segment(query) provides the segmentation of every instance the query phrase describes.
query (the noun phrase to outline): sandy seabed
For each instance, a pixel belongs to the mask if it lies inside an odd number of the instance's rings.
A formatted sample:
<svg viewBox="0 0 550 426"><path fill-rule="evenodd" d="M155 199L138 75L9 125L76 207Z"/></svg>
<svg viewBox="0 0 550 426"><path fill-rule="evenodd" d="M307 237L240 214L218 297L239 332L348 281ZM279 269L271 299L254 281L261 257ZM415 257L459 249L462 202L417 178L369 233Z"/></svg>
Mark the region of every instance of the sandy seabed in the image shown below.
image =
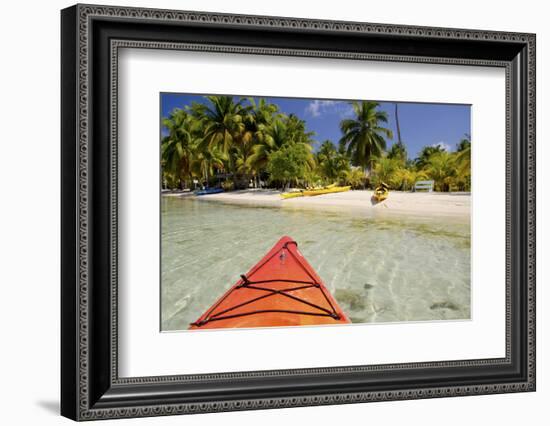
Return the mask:
<svg viewBox="0 0 550 426"><path fill-rule="evenodd" d="M247 190L200 196L189 193L162 197L162 330L184 330L213 304L217 298L233 284L243 272L249 270L278 239L287 234L297 242L303 254L325 283L338 302L354 323L470 319L471 293L471 258L470 195L463 193L416 193L391 191L387 200L377 204L371 200L372 190L352 191L308 197L281 199L279 190Z"/></svg>

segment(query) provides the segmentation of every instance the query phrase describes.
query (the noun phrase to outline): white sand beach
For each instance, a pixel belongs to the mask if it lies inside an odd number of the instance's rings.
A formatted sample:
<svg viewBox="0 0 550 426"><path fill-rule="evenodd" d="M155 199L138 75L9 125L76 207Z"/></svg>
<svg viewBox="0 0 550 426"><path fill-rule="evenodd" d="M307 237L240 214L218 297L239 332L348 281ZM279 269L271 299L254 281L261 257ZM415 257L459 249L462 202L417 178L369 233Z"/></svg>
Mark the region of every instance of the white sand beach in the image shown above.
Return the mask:
<svg viewBox="0 0 550 426"><path fill-rule="evenodd" d="M460 218L468 220L470 216L471 200L470 193L410 192L391 191L388 198L383 202L377 203L372 200L373 190L360 190L306 197L300 197L282 200L280 196L281 192L274 190L242 190L196 197L206 201L216 201L236 204L275 205L285 207L293 207L323 209L327 210L338 209L350 209L362 211L376 216L385 215L439 216ZM184 194L181 196L195 196L191 194Z"/></svg>

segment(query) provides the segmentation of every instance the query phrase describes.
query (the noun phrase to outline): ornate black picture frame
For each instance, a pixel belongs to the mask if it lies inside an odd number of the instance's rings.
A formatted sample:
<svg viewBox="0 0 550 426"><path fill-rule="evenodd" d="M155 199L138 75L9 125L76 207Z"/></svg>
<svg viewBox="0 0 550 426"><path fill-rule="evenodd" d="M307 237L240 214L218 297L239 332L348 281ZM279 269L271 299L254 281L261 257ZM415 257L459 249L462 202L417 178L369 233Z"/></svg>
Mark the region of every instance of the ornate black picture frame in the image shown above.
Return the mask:
<svg viewBox="0 0 550 426"><path fill-rule="evenodd" d="M61 414L75 420L84 420L255 409L529 391L535 391L535 35L517 33L281 18L85 5L76 5L61 12L62 86L62 182L62 268L61 301L62 339ZM506 354L505 358L421 363L376 365L177 376L119 378L117 363L117 88L117 52L120 47L209 51L332 58L500 67L506 70L507 135L506 196Z"/></svg>

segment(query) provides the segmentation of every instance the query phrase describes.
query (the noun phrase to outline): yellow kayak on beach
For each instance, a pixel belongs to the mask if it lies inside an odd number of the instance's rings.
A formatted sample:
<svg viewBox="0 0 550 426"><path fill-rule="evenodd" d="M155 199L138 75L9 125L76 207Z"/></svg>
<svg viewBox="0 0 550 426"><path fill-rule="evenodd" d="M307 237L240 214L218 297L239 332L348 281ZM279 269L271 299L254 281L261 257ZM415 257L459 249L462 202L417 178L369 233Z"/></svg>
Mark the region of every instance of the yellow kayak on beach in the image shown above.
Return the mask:
<svg viewBox="0 0 550 426"><path fill-rule="evenodd" d="M305 196L304 195L303 191L294 191L296 192L292 192L282 193L280 194L282 199L285 199L299 197Z"/></svg>
<svg viewBox="0 0 550 426"><path fill-rule="evenodd" d="M382 182L380 185L375 188L373 196L378 202L384 201L389 195L389 190L388 186L384 183Z"/></svg>
<svg viewBox="0 0 550 426"><path fill-rule="evenodd" d="M331 185L331 186L323 188L303 191L304 196L313 196L326 194L342 192L349 191L351 188L351 186L346 186L340 187Z"/></svg>

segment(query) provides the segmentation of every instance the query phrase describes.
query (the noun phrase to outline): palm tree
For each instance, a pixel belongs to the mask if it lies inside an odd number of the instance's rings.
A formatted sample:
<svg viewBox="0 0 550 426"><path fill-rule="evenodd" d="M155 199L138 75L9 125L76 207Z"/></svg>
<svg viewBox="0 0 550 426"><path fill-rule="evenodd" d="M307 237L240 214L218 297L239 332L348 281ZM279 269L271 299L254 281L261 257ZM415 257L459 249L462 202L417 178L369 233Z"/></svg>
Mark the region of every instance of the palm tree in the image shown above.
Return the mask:
<svg viewBox="0 0 550 426"><path fill-rule="evenodd" d="M211 149L220 148L223 152L227 154L233 145L241 141L245 129L245 125L243 121L243 112L242 99L235 103L232 96L207 96L208 104L194 103L191 108L192 113L201 124L203 135L202 141L200 149L203 150L207 147Z"/></svg>
<svg viewBox="0 0 550 426"><path fill-rule="evenodd" d="M311 145L314 141L312 139L315 134L314 132L307 132L306 127L306 122L294 114L290 114L285 118L284 116L283 119L284 119L287 131L287 137L289 142L294 143L303 143Z"/></svg>
<svg viewBox="0 0 550 426"><path fill-rule="evenodd" d="M192 164L192 168L195 174L202 177L204 179L206 187L208 187L210 178L214 173L214 170L222 170L224 167L224 163L227 159L227 155L219 148L215 148L202 150L197 153Z"/></svg>
<svg viewBox="0 0 550 426"><path fill-rule="evenodd" d="M259 181L260 169L256 167L253 161L250 161L250 157L254 154L254 146L264 144L269 137L269 128L278 115L278 106L267 102L265 98L260 98L257 103L254 98L247 98L249 105L244 116L245 128L245 134L237 163L238 170L247 175L252 174L256 181L256 185L259 186Z"/></svg>
<svg viewBox="0 0 550 426"><path fill-rule="evenodd" d="M302 121L291 115L275 119L266 129L262 139L253 147L253 151L248 160L249 165L258 170L265 170L268 160L270 154L281 149L285 145L289 145L300 144L306 146L309 153L308 163L312 169L315 165L315 160L311 150L311 146L313 142L311 139L312 133L305 132L305 126Z"/></svg>
<svg viewBox="0 0 550 426"><path fill-rule="evenodd" d="M392 158L387 157L379 158L373 170L373 174L375 183L378 184L382 182L386 183L390 183L391 178L392 178L394 173L399 167L399 160Z"/></svg>
<svg viewBox="0 0 550 426"><path fill-rule="evenodd" d="M439 145L432 145L428 146L424 146L421 151L419 155L415 160L415 164L418 170L423 169L429 162L430 157L435 154L445 152L444 148Z"/></svg>
<svg viewBox="0 0 550 426"><path fill-rule="evenodd" d="M287 128L282 120L275 120L267 129L261 140L259 140L253 148L253 153L248 159L248 163L253 167L257 169L265 169L268 160L269 154L281 148L287 140Z"/></svg>
<svg viewBox="0 0 550 426"><path fill-rule="evenodd" d="M422 180L428 179L428 176L424 170L417 171L410 168L400 167L394 171L389 183L393 187L397 189L406 190L410 189L417 181Z"/></svg>
<svg viewBox="0 0 550 426"><path fill-rule="evenodd" d="M471 143L469 135L465 135L465 138L462 139L457 146L456 160L457 164L458 172L462 175L469 175L471 168Z"/></svg>
<svg viewBox="0 0 550 426"><path fill-rule="evenodd" d="M339 152L330 140L326 140L321 145L316 155L317 167L324 178L329 181L332 182L340 178L345 178L345 173L349 168L349 160L344 152Z"/></svg>
<svg viewBox="0 0 550 426"><path fill-rule="evenodd" d="M347 154L351 158L353 165L362 167L365 172L371 169L376 157L380 157L386 148L386 138L393 138L392 131L386 127L382 127L380 123L388 123L387 113L379 110L378 111L379 103L371 101L351 102L355 115L355 119L345 119L341 121L340 126L343 135L339 143L347 148Z"/></svg>
<svg viewBox="0 0 550 426"><path fill-rule="evenodd" d="M399 120L398 107L398 103L395 103L395 108L394 112L395 116L397 133L398 141L396 142L400 145L404 145L402 143L400 128Z"/></svg>
<svg viewBox="0 0 550 426"><path fill-rule="evenodd" d="M266 126L269 126L278 115L278 106L267 102L265 98L260 98L257 103L254 98L246 98L250 105L250 106L247 110L247 114L245 120L247 123L251 123L256 132L260 132L256 137L261 139L262 135L266 128Z"/></svg>
<svg viewBox="0 0 550 426"><path fill-rule="evenodd" d="M366 180L364 172L359 168L356 167L349 169L343 173L344 177L344 181L346 185L351 185L353 189L364 188Z"/></svg>
<svg viewBox="0 0 550 426"><path fill-rule="evenodd" d="M191 172L191 164L195 147L197 140L193 132L191 118L186 111L179 109L174 109L167 118L163 119L163 125L168 131L168 135L162 139L161 146L161 155L163 166L163 171L165 175L169 174L175 177L179 182L181 187L185 182L185 178L192 179Z"/></svg>
<svg viewBox="0 0 550 426"><path fill-rule="evenodd" d="M322 161L324 159L330 158L334 156L336 153L336 148L333 143L329 140L325 140L320 146L318 151L317 154L317 158Z"/></svg>
<svg viewBox="0 0 550 426"><path fill-rule="evenodd" d="M464 136L457 145L457 151L461 151L467 148L470 148L471 142L471 138L470 134L466 133L465 132Z"/></svg>
<svg viewBox="0 0 550 426"><path fill-rule="evenodd" d="M388 158L399 160L401 163L405 164L407 160L407 153L405 145L400 142L398 142L393 144L388 152Z"/></svg>
<svg viewBox="0 0 550 426"><path fill-rule="evenodd" d="M398 103L395 103L395 108L394 112L396 125L397 135L397 142L391 146L391 150L387 153L389 158L395 158L401 160L404 164L407 160L407 153L406 148L402 141L401 137L401 133L399 120L398 107Z"/></svg>
<svg viewBox="0 0 550 426"><path fill-rule="evenodd" d="M327 140L321 144L318 153L317 151L316 157L318 168L324 178L330 181L334 181L338 176L338 171L335 163L337 152L334 146L331 141Z"/></svg>
<svg viewBox="0 0 550 426"><path fill-rule="evenodd" d="M452 178L456 177L455 159L451 154L445 151L442 151L431 155L428 160L425 171L430 178L434 180L436 189L442 191L449 191L452 183Z"/></svg>

